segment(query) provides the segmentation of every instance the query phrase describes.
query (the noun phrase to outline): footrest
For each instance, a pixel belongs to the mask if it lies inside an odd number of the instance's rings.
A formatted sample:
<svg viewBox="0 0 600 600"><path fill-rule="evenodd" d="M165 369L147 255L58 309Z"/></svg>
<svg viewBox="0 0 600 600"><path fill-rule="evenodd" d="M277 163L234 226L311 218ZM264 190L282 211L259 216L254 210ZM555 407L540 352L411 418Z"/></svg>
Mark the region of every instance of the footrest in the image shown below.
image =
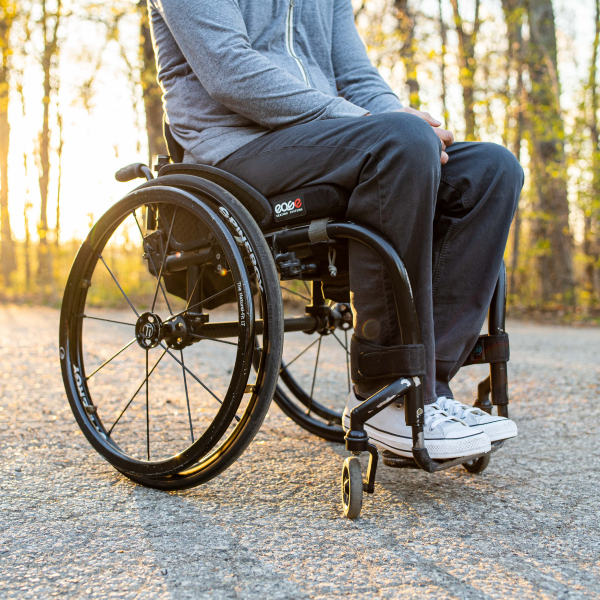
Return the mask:
<svg viewBox="0 0 600 600"><path fill-rule="evenodd" d="M485 453L452 459L444 460L436 460L439 466L436 468L436 472L462 465L464 463L473 461L487 454L492 454L501 448L504 444L504 441L493 442L490 453ZM382 456L384 465L394 468L398 468L421 469L413 458L400 456L388 451L383 451Z"/></svg>

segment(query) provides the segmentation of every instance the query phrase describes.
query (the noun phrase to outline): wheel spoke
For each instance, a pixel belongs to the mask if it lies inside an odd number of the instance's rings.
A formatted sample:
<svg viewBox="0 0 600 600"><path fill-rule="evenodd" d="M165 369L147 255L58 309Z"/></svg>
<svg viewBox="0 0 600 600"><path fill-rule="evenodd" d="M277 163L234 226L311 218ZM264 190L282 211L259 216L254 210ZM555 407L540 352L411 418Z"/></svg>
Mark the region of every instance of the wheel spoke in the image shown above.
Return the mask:
<svg viewBox="0 0 600 600"><path fill-rule="evenodd" d="M128 348L135 342L136 342L136 338L134 338L109 359L105 361L105 362L89 375L86 378L86 382L92 377L113 360Z"/></svg>
<svg viewBox="0 0 600 600"><path fill-rule="evenodd" d="M158 283L155 292L151 312L153 312L155 307L159 289L161 288L161 279L164 267L166 263L166 259L171 237L175 219L178 211L178 207L176 205L174 212L173 217L168 236L163 257L162 262L158 276ZM169 306L169 311L172 315L172 312Z"/></svg>
<svg viewBox="0 0 600 600"><path fill-rule="evenodd" d="M106 263L104 259L101 254L98 254L99 259L101 260L124 297L138 318L139 318L139 314L129 299L114 275Z"/></svg>
<svg viewBox="0 0 600 600"><path fill-rule="evenodd" d="M188 390L186 374L184 362L183 350L179 351L181 356L182 370L185 390L188 413L191 439L192 444L194 443L194 439L193 426L190 405Z"/></svg>
<svg viewBox="0 0 600 600"><path fill-rule="evenodd" d="M320 335L319 338L315 340L310 344L293 359L285 364L286 365L281 367L280 373L284 369L290 368L288 367L299 358L313 346L318 342L320 341L321 337ZM282 363L283 365L283 360Z"/></svg>
<svg viewBox="0 0 600 600"><path fill-rule="evenodd" d="M146 379L140 384L136 391L127 404L117 419L113 424L107 433L110 436L115 427L131 404L142 388L146 382L147 378L149 378L157 367L166 353L166 350L161 356L153 367L148 374Z"/></svg>
<svg viewBox="0 0 600 600"><path fill-rule="evenodd" d="M344 330L345 336L346 361L347 371L348 393L350 393L351 389L350 365L350 354L348 351L348 335L347 330Z"/></svg>
<svg viewBox="0 0 600 600"><path fill-rule="evenodd" d="M142 242L144 246L144 250L148 257L151 263L154 273L156 273L156 268L154 262L152 258L152 254L148 250L148 246L143 233L135 212L135 210L132 214L142 238ZM168 299L160 278L158 278L158 285L159 285L168 308L170 314L172 315L172 310Z"/></svg>
<svg viewBox="0 0 600 600"><path fill-rule="evenodd" d="M146 394L146 414L147 436L147 456L148 462L150 459L150 438L149 415L149 356L149 352L150 351L146 350L146 378L145 382Z"/></svg>
<svg viewBox="0 0 600 600"><path fill-rule="evenodd" d="M343 349L345 350L346 354L348 354L347 345L345 346L337 336L334 331L333 333L332 331L333 336Z"/></svg>
<svg viewBox="0 0 600 600"><path fill-rule="evenodd" d="M165 351L167 353L190 375L220 404L223 404L221 400L191 371L173 354L161 343L160 345ZM239 422L239 417L236 415L234 418Z"/></svg>
<svg viewBox="0 0 600 600"><path fill-rule="evenodd" d="M308 295L310 296L311 295L311 291L306 281L304 280L302 280L303 283Z"/></svg>
<svg viewBox="0 0 600 600"><path fill-rule="evenodd" d="M309 297L304 296L304 295L297 292L293 290L281 286L281 289L286 291L297 296L298 296L306 301L311 302L311 298Z"/></svg>
<svg viewBox="0 0 600 600"><path fill-rule="evenodd" d="M237 347L239 345L238 344L224 340L195 334L190 334L189 333L190 337L212 341L230 345Z"/></svg>
<svg viewBox="0 0 600 600"><path fill-rule="evenodd" d="M131 326L135 327L135 324L128 323L109 319L101 318L84 314L79 314L81 315L77 315L78 317L101 321L111 323L124 325Z"/></svg>
<svg viewBox="0 0 600 600"><path fill-rule="evenodd" d="M229 287L217 293L210 297L187 308L180 312L173 315L164 321L168 322L180 316L188 311L201 305L217 297L222 294L235 288L235 283Z"/></svg>
<svg viewBox="0 0 600 600"><path fill-rule="evenodd" d="M315 383L319 358L321 346L322 337L320 335L319 342L317 350L317 353L311 388L311 392L309 401L307 414L310 414L312 403Z"/></svg>

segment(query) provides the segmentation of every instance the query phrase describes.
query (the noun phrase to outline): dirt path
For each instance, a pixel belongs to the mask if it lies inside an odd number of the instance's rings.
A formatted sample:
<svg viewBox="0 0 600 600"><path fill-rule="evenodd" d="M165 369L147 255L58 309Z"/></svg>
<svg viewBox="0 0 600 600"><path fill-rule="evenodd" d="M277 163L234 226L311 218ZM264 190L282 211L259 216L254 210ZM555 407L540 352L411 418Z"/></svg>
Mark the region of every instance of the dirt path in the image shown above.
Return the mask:
<svg viewBox="0 0 600 600"><path fill-rule="evenodd" d="M353 523L341 517L338 484L344 449L316 439L298 428L274 406L259 436L237 464L207 485L182 493L168 494L136 486L118 474L89 447L76 426L62 389L57 348L57 310L0 308L0 584L0 598L52 597L241 599L368 598L462 599L467 598L600 598L599 476L600 456L600 330L510 324L512 346L511 375L512 415L518 423L521 435L493 458L488 471L477 477L459 468L433 476L379 467L377 494L366 499L362 517ZM465 368L454 391L471 395L484 367Z"/></svg>

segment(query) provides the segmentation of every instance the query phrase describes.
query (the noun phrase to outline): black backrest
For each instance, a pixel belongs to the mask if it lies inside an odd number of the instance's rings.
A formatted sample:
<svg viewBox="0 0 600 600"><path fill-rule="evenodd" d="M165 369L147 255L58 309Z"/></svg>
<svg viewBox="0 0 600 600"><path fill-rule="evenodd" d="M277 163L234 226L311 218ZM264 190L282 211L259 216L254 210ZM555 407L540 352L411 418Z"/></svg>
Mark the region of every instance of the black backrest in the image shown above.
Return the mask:
<svg viewBox="0 0 600 600"><path fill-rule="evenodd" d="M171 158L174 163L182 163L184 156L184 149L174 138L168 123L165 115L163 118L163 132L168 151Z"/></svg>

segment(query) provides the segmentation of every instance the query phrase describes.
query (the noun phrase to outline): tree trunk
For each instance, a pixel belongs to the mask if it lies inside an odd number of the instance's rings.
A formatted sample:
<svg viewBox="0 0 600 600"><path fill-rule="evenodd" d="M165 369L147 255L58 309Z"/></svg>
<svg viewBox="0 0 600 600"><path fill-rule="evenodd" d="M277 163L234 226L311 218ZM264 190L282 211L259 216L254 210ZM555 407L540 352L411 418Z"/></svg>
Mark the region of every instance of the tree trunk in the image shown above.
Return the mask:
<svg viewBox="0 0 600 600"><path fill-rule="evenodd" d="M63 118L60 112L57 115L57 121L59 142L57 149L57 165L58 169L57 180L56 218L55 229L55 244L57 252L60 244L60 232L61 210L61 194L62 190L63 158L64 141L63 134Z"/></svg>
<svg viewBox="0 0 600 600"><path fill-rule="evenodd" d="M56 85L53 79L53 68L59 50L58 41L58 32L62 15L62 0L56 0L56 13L51 13L48 9L46 0L41 0L42 13L40 21L44 44L41 62L43 75L43 106L42 129L39 136L39 183L41 203L40 214L40 220L38 226L39 243L38 250L39 257L38 266L38 273L41 285L46 285L52 283L51 257L48 242L48 218L47 214L48 204L50 166L50 145L51 141L50 124L50 113L51 93L56 90Z"/></svg>
<svg viewBox="0 0 600 600"><path fill-rule="evenodd" d="M149 152L149 165L152 166L153 159L158 155L167 153L163 133L163 114L162 91L157 81L156 63L149 24L149 18L146 0L139 0L138 7L141 16L140 29L141 84L142 84Z"/></svg>
<svg viewBox="0 0 600 600"><path fill-rule="evenodd" d="M454 14L454 20L459 42L459 81L463 90L463 97L465 128L465 141L472 141L476 139L475 102L475 77L476 67L475 48L480 26L480 0L475 0L475 17L470 34L465 27L465 23L461 16L458 3L458 0L450 0Z"/></svg>
<svg viewBox="0 0 600 600"><path fill-rule="evenodd" d="M23 153L23 159L24 171L26 188L25 195L25 200L23 212L25 233L24 254L25 276L25 285L26 291L31 291L31 259L30 254L31 238L30 231L29 214L32 207L30 199L30 191L28 183L28 167L27 154Z"/></svg>
<svg viewBox="0 0 600 600"><path fill-rule="evenodd" d="M524 115L523 110L526 100L526 91L523 84L523 66L524 56L523 23L524 11L523 0L502 0L502 4L507 28L508 45L507 60L506 92L506 113L504 139L507 146L511 147L516 159L521 160L521 148L524 132ZM521 226L522 222L521 208L518 204L512 228L512 251L510 269L509 289L512 294L517 294L517 283L516 276L518 268L520 249ZM509 83L516 71L516 87L511 91ZM511 117L516 121L514 131L510 131Z"/></svg>
<svg viewBox="0 0 600 600"><path fill-rule="evenodd" d="M518 268L520 249L520 239L522 220L521 213L520 198L516 208L515 216L512 227L513 231L513 238L511 262L509 286L510 291L513 295L517 293L516 275ZM521 146L523 137L524 125L524 117L521 110L517 117L517 124L514 141L513 152L518 160L521 161ZM522 86L522 70L521 68L520 79L517 84L517 96L519 99L522 95L522 90L518 89Z"/></svg>
<svg viewBox="0 0 600 600"><path fill-rule="evenodd" d="M441 42L440 65L441 87L441 97L443 112L443 116L446 128L449 129L449 114L447 106L447 92L446 69L447 37L446 26L443 19L442 0L439 0L439 21Z"/></svg>
<svg viewBox="0 0 600 600"><path fill-rule="evenodd" d="M528 107L528 115L530 124L529 141L534 188L537 193L536 217L533 223L533 231L537 252L537 268L542 290L543 302L554 300L570 304L574 302L574 279L572 261L572 242L569 227L569 212L564 141L565 136L560 107L560 86L558 81L556 32L552 0L529 0L528 12L530 31L530 40L528 50L528 67L531 83L531 92Z"/></svg>
<svg viewBox="0 0 600 600"><path fill-rule="evenodd" d="M598 268L600 260L600 143L598 116L597 64L600 41L600 0L596 0L595 5L596 12L595 16L596 28L590 69L589 88L591 98L590 123L590 135L592 143L592 174L591 197L585 208L584 221L584 232L583 249L586 259L586 280L587 286L595 301L600 293L598 282Z"/></svg>
<svg viewBox="0 0 600 600"><path fill-rule="evenodd" d="M396 29L400 36L402 41L402 47L400 51L400 56L404 64L406 73L406 84L409 89L409 102L411 107L418 109L420 108L420 89L417 77L417 63L416 59L417 43L415 35L416 17L414 10L410 8L408 0L394 0L394 8L396 12L395 16L397 21Z"/></svg>
<svg viewBox="0 0 600 600"><path fill-rule="evenodd" d="M10 137L10 128L8 120L9 92L9 77L11 46L10 35L16 12L16 4L8 0L0 0L0 237L0 259L1 271L5 285L8 285L11 274L16 268L15 250L11 227L8 201L9 197L8 176L8 161Z"/></svg>

